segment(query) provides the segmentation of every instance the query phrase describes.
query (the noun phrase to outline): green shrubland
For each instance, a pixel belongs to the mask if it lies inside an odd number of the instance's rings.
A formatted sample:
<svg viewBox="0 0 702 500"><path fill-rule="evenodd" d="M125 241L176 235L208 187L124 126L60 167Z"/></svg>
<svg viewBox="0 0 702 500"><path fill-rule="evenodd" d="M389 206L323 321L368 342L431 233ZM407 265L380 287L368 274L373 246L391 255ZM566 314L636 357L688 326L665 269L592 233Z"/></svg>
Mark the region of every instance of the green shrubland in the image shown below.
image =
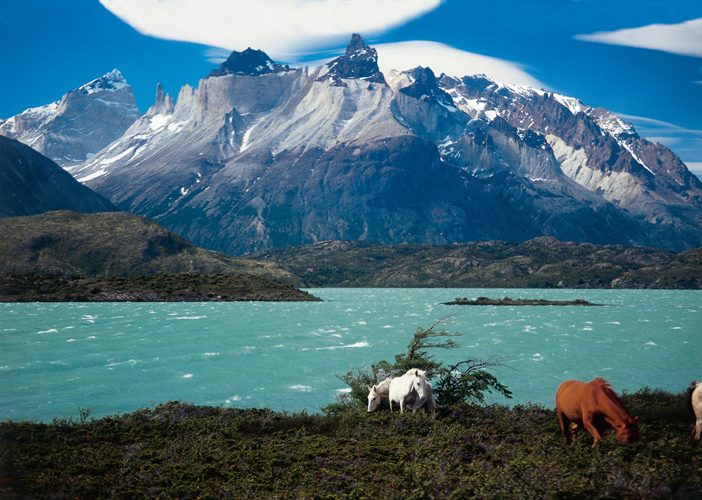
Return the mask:
<svg viewBox="0 0 702 500"><path fill-rule="evenodd" d="M170 402L131 413L92 420L84 409L77 420L57 420L49 424L27 422L0 422L0 496L9 499L32 498L396 498L443 498L566 499L701 498L702 492L701 452L690 447L691 418L680 395L647 390L624 396L625 404L640 418L642 441L628 445L617 444L611 431L595 449L589 436L580 436L576 446L564 446L555 412L537 405L485 406L465 403L439 407L436 412L403 413L357 409L334 415L276 412L270 410L205 407L179 402Z"/></svg>

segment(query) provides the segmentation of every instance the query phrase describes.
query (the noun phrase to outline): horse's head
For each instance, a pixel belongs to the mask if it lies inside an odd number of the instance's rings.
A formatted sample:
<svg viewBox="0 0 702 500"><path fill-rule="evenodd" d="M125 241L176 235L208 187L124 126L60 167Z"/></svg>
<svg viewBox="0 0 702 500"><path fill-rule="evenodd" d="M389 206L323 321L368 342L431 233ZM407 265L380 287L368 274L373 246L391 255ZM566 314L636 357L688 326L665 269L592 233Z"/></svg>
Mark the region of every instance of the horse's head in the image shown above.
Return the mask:
<svg viewBox="0 0 702 500"><path fill-rule="evenodd" d="M638 441L639 439L638 417L634 418L630 418L628 419L620 425L616 426L617 436L617 443L632 443Z"/></svg>
<svg viewBox="0 0 702 500"><path fill-rule="evenodd" d="M407 372L406 376L410 376L413 377L412 388L413 391L416 391L417 395L421 401L421 403L419 406L425 402L427 397L426 390L426 376L425 371L417 369L412 369Z"/></svg>
<svg viewBox="0 0 702 500"><path fill-rule="evenodd" d="M376 386L369 386L368 403L368 407L367 411L372 412L376 410L380 403L381 398L376 391Z"/></svg>

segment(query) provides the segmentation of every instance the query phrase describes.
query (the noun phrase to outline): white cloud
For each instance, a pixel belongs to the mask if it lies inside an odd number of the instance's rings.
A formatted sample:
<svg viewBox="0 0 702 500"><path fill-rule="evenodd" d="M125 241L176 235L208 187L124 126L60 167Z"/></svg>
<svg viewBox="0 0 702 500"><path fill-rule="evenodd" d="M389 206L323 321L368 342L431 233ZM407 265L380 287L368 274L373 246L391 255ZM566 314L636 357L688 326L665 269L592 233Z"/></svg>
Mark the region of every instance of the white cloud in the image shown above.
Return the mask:
<svg viewBox="0 0 702 500"><path fill-rule="evenodd" d="M573 38L584 41L657 50L687 56L702 57L702 18L675 24L654 24L638 28L626 29L609 32L600 32L584 35L577 35Z"/></svg>
<svg viewBox="0 0 702 500"><path fill-rule="evenodd" d="M702 170L699 165L702 165L702 130L690 129L666 122L649 118L634 116L618 113L616 113L617 116L633 124L638 134L652 142L658 142L666 146L675 152L688 167L691 170Z"/></svg>
<svg viewBox="0 0 702 500"><path fill-rule="evenodd" d="M689 171L701 178L702 178L702 162L685 162L687 167Z"/></svg>
<svg viewBox="0 0 702 500"><path fill-rule="evenodd" d="M99 0L103 6L141 33L159 38L191 42L238 51L250 47L264 51L275 60L287 62L296 60L310 49L334 46L349 39L353 32L369 37L405 23L437 8L444 0L206 0Z"/></svg>
<svg viewBox="0 0 702 500"><path fill-rule="evenodd" d="M452 76L459 77L482 74L500 82L525 85L537 88L545 88L545 85L530 75L518 64L503 60L463 51L441 43L426 41L410 41L387 44L372 45L378 52L378 63L382 72L387 75L390 70L394 69L400 71L411 69L418 66L429 67L438 76L442 73Z"/></svg>

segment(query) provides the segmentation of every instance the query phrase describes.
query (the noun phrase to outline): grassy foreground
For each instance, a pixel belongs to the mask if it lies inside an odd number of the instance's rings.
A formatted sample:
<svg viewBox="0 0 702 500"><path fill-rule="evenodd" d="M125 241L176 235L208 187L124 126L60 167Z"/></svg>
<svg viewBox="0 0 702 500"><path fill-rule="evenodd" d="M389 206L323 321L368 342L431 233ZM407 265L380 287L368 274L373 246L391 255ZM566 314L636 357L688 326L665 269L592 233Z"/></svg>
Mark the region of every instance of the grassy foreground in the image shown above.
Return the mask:
<svg viewBox="0 0 702 500"><path fill-rule="evenodd" d="M463 405L440 409L435 413L368 413L361 409L333 416L281 413L268 410L203 407L174 401L128 414L91 420L84 409L77 420L56 420L51 424L6 421L0 424L0 497L9 499L32 498L94 499L99 498L451 498L546 498L573 499L702 498L702 452L690 447L692 419L681 396L647 389L622 397L632 413L640 417L642 441L631 445L616 444L612 430L606 434L606 441L593 450L591 436L580 434L577 447L565 448L554 411L535 405L509 407Z"/></svg>

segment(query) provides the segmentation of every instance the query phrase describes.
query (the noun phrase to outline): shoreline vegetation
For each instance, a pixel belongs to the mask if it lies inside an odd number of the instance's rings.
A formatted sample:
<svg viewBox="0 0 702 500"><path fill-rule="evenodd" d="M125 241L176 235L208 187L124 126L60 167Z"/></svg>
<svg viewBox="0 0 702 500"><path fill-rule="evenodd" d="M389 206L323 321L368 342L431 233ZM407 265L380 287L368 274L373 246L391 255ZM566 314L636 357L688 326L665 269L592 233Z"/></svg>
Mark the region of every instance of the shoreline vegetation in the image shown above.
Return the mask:
<svg viewBox="0 0 702 500"><path fill-rule="evenodd" d="M633 444L617 444L614 431L605 432L605 441L592 448L592 438L582 430L573 446L565 447L555 411L535 404L509 406L460 404L440 407L434 412L366 412L365 408L329 415L203 406L173 401L128 413L92 418L89 409L79 409L79 418L55 419L52 423L0 421L0 496L9 500L63 498L301 498L384 498L623 499L699 499L702 488L702 452L690 446L690 433L694 420L686 408L682 394L646 389L621 397L633 415L640 417L641 441Z"/></svg>
<svg viewBox="0 0 702 500"><path fill-rule="evenodd" d="M591 303L583 299L579 299L566 301L541 299L513 299L507 296L502 299L493 299L481 296L474 300L466 298L456 298L454 301L442 303L444 305L457 305L480 306L602 306L602 304L597 304Z"/></svg>
<svg viewBox="0 0 702 500"><path fill-rule="evenodd" d="M57 275L26 273L28 274L0 274L0 302L197 302L208 301L219 302L242 301L321 301L321 299L287 284L261 276L245 274L153 274L125 277L93 278L70 277Z"/></svg>

